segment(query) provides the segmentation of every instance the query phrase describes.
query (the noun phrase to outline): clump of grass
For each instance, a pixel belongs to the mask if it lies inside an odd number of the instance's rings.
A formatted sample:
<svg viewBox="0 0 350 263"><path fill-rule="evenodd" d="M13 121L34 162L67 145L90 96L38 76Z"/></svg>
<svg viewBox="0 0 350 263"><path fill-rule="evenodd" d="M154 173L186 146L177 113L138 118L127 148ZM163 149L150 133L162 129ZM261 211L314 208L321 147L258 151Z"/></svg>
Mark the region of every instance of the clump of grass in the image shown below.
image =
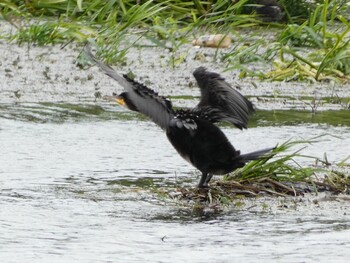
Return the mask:
<svg viewBox="0 0 350 263"><path fill-rule="evenodd" d="M171 55L169 59L169 63L173 68L180 64L185 60L187 53L179 54L179 49L184 44L188 42L188 36L192 32L192 27L186 24L171 17L164 19L158 16L154 18L153 24L145 35L145 38L151 41L155 46L169 50Z"/></svg>
<svg viewBox="0 0 350 263"><path fill-rule="evenodd" d="M328 81L332 80L336 82L345 83L349 81L350 65L350 44L349 40L343 43L339 42L335 43L334 47L327 49L320 49L310 53L305 57L294 50L285 46L281 50L282 53L293 55L293 60L274 61L273 65L275 69L260 76L265 79L278 80L276 81L305 80L309 80L313 82L318 81Z"/></svg>
<svg viewBox="0 0 350 263"><path fill-rule="evenodd" d="M307 146L304 146L295 151L289 152L293 147L317 142L318 137L309 140L290 140L280 145L277 145L272 152L259 160L253 161L220 180L213 181L209 189L200 189L178 188L176 194L171 193L171 197L180 200L197 204L222 205L233 204L242 197L255 197L264 195L279 196L298 196L303 195L308 192L329 191L335 193L349 193L350 185L350 176L345 173L337 173L323 167L315 166L301 166L297 160L301 158L324 163L316 157L303 155L301 152ZM324 174L323 179L316 178L320 174Z"/></svg>
<svg viewBox="0 0 350 263"><path fill-rule="evenodd" d="M240 77L252 76L275 81L303 81L308 80L313 82L320 81L325 81L348 82L350 71L350 41L348 36L350 31L350 23L344 16L338 13L339 7L332 2L326 1L318 5L310 14L308 20L301 24L287 24L274 43L267 44L265 40L258 40L254 44L246 45L239 45L224 55L223 60L229 63L229 69L241 69ZM268 62L274 59L275 60L272 64L274 69L268 72L255 71L243 66L243 64L257 61Z"/></svg>
<svg viewBox="0 0 350 263"><path fill-rule="evenodd" d="M256 41L256 42L252 44L248 43L244 45L237 44L233 47L231 51L227 53L222 56L222 60L232 65L235 63L238 65L242 64L246 64L259 61L266 61L270 59L269 53L267 52L262 53L260 50L261 50L261 46L266 44L265 40L261 39Z"/></svg>
<svg viewBox="0 0 350 263"><path fill-rule="evenodd" d="M281 33L279 40L281 46L280 53L281 63L275 63L275 70L267 73L264 77L276 80L285 80L286 78L299 79L311 79L317 81L326 80L345 81L349 81L350 65L350 40L347 38L350 31L350 24L347 19L340 15L335 16L336 6L331 6L328 1L324 1L323 5L319 5L311 15L308 21L301 25L288 25L285 30ZM317 49L307 53L301 54L297 51L300 46L306 46ZM329 24L334 24L335 18L342 23L333 31L328 30ZM284 59L284 55L292 56L293 61ZM331 13L331 17L328 21L328 13Z"/></svg>
<svg viewBox="0 0 350 263"><path fill-rule="evenodd" d="M341 193L349 195L350 193L350 174L348 173L335 170L332 170L329 175L326 176L323 183L328 185L337 191Z"/></svg>
<svg viewBox="0 0 350 263"><path fill-rule="evenodd" d="M98 30L98 34L95 42L98 47L98 56L105 58L106 63L111 64L122 63L125 61L126 55L129 49L143 36L144 32L140 34L134 34L137 36L132 39L131 43L129 43L125 40L133 33L128 31L131 28L136 28L144 23L148 20L150 20L165 8L162 4L153 5L152 1L148 1L143 4L135 5L128 9L124 8L124 12L121 22L116 23L117 19L116 16L108 20L108 22Z"/></svg>
<svg viewBox="0 0 350 263"><path fill-rule="evenodd" d="M68 42L73 40L79 42L83 42L89 37L98 35L96 31L90 28L83 25L77 24L73 24L61 21L50 21L43 23L34 23L27 26L23 26L18 28L17 32L8 37L10 41L16 41L20 45L27 43L41 46L45 45L63 43Z"/></svg>
<svg viewBox="0 0 350 263"><path fill-rule="evenodd" d="M315 160L318 158L302 155L301 152L305 147L299 149L291 153L285 153L296 145L307 144L314 142L313 140L297 140L293 141L291 140L275 147L270 154L263 158L250 162L242 168L237 170L225 179L228 180L243 181L256 180L262 178L269 178L278 181L303 181L316 173L319 169L311 167L302 167L296 160L296 158L307 158Z"/></svg>

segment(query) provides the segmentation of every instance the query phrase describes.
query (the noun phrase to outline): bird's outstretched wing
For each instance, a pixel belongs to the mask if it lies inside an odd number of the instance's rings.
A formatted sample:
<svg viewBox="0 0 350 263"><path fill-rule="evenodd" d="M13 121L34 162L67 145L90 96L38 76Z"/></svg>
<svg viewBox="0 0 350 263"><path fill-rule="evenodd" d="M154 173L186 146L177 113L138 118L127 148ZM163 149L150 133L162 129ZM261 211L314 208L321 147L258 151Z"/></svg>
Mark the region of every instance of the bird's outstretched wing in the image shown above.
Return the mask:
<svg viewBox="0 0 350 263"><path fill-rule="evenodd" d="M216 118L213 118L217 121L227 121L233 124L240 129L247 128L247 125L250 114L254 112L253 104L236 90L227 83L223 77L216 73L208 71L203 67L198 67L193 73L201 92L201 98L199 103L197 106L198 109L206 107L216 108Z"/></svg>
<svg viewBox="0 0 350 263"><path fill-rule="evenodd" d="M91 52L91 50L88 45L85 49L87 56L107 75L115 80L124 88L128 95L128 97L139 112L149 117L158 125L163 129L166 130L169 124L170 119L173 117L173 112L172 105L170 101L164 97L160 96L156 92L142 84L130 79L125 75L121 75L117 73L114 69L98 60L95 57Z"/></svg>

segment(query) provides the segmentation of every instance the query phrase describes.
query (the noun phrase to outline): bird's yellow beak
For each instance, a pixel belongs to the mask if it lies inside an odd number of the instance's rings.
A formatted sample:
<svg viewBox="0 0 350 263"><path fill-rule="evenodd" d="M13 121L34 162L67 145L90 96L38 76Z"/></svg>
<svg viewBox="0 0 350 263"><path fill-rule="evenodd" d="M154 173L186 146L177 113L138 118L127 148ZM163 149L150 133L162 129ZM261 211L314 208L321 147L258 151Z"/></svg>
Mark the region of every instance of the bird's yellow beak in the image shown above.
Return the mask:
<svg viewBox="0 0 350 263"><path fill-rule="evenodd" d="M124 106L126 105L125 101L122 97L118 96L112 96L106 95L102 97L104 98L102 99L113 102L117 102L119 105Z"/></svg>
<svg viewBox="0 0 350 263"><path fill-rule="evenodd" d="M120 97L116 97L115 101L120 105L123 106L125 106L125 100L124 99Z"/></svg>

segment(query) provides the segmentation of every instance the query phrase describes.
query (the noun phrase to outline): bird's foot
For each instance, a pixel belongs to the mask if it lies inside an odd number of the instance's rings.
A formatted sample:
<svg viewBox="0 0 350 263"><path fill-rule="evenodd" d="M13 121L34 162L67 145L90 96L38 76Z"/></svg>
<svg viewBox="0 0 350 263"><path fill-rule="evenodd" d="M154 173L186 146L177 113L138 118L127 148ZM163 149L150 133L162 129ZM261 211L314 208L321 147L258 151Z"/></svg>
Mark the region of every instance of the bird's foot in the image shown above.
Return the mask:
<svg viewBox="0 0 350 263"><path fill-rule="evenodd" d="M205 181L203 185L205 186L203 187L209 187L209 183L213 176L212 174L208 174Z"/></svg>
<svg viewBox="0 0 350 263"><path fill-rule="evenodd" d="M206 183L202 183L204 184L198 184L197 188L198 187L200 189L205 189L209 188L209 185Z"/></svg>
<svg viewBox="0 0 350 263"><path fill-rule="evenodd" d="M209 183L213 175L209 174L202 174L202 176L198 185L198 188L209 188Z"/></svg>

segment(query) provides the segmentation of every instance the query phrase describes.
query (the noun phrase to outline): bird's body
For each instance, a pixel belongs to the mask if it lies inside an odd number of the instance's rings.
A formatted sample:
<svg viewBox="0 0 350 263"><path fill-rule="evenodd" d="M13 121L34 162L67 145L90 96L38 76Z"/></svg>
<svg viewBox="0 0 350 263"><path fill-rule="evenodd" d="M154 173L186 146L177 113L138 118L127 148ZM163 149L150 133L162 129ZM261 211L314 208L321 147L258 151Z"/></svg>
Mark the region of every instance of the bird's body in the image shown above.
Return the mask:
<svg viewBox="0 0 350 263"><path fill-rule="evenodd" d="M160 96L154 91L142 84L128 78L126 75L122 76L117 73L110 67L97 60L88 50L88 54L93 61L98 65L103 72L117 81L126 90L116 97L119 102L123 102L130 110L136 111L142 113L150 118L165 131L170 142L181 156L195 167L202 172L202 175L198 187L207 187L212 175L221 175L229 173L236 169L244 166L248 161L257 159L272 149L266 149L242 155L239 151L234 148L226 136L215 123L223 121L230 122L240 129L246 128L249 116L254 111L252 103L231 87L219 74L207 71L204 67L197 68L194 72L195 77L201 90L201 99L199 103L195 108L187 109L174 110L170 101L164 97Z"/></svg>
<svg viewBox="0 0 350 263"><path fill-rule="evenodd" d="M209 174L223 175L233 171L234 170L239 167L243 167L245 163L234 160L240 155L239 151L236 151L223 132L219 128L208 121L202 119L198 119L194 120L197 126L195 130L183 128L178 128L176 125L176 121L171 123L169 128L166 133L168 138L171 143L181 156L204 174L203 179L204 181L199 185L201 186L205 185L206 177Z"/></svg>

